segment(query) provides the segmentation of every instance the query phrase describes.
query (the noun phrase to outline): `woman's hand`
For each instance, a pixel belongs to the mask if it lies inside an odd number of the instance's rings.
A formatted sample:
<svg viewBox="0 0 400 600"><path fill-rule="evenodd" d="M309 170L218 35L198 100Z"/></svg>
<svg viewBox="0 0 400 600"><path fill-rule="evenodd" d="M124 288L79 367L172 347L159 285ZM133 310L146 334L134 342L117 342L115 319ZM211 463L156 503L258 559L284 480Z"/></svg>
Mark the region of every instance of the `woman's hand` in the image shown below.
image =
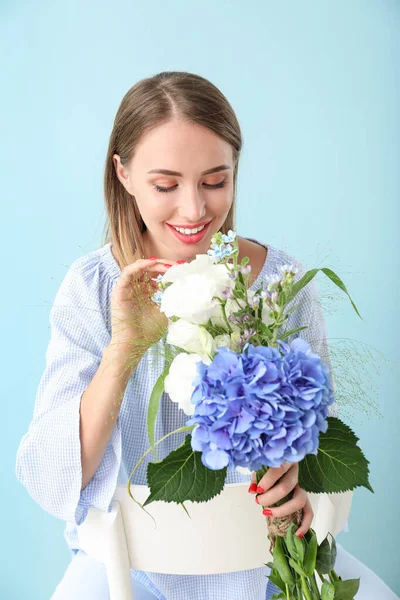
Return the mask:
<svg viewBox="0 0 400 600"><path fill-rule="evenodd" d="M268 507L271 513L269 516L280 518L296 513L299 509L303 509L303 519L296 533L300 538L306 533L311 525L314 515L307 492L301 489L298 484L298 463L293 463L285 462L279 468L269 467L267 473L262 477L257 488L256 475L255 471L252 474L252 484L249 489L250 492L257 493L255 500L259 504L264 507ZM287 502L278 507L271 506L286 497L293 489L293 498ZM279 478L279 483L275 484Z"/></svg>
<svg viewBox="0 0 400 600"><path fill-rule="evenodd" d="M112 343L123 348L133 349L133 345L138 346L143 352L162 337L168 326L168 320L151 298L158 287L156 282L151 279L160 274L164 274L171 265L179 261L169 261L163 258L138 259L124 268L113 290L111 298Z"/></svg>

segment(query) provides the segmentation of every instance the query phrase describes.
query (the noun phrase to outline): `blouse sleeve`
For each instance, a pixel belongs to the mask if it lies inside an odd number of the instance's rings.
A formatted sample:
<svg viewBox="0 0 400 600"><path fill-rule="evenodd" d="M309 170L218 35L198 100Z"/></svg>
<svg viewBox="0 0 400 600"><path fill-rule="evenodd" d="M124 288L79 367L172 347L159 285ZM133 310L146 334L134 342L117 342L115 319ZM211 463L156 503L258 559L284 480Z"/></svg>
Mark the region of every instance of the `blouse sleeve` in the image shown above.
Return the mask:
<svg viewBox="0 0 400 600"><path fill-rule="evenodd" d="M330 374L331 386L335 393L335 386L334 375L330 355L327 339L325 320L319 296L315 282L311 280L298 294L289 304L287 308L297 304L297 308L290 314L285 330L289 330L304 326L309 327L295 334L289 338L290 340L300 337L306 340L310 345L313 352L319 355L324 362L328 365ZM294 264L299 270L295 278L296 282L309 270L300 262L293 259L291 264ZM337 403L336 401L328 407L328 416L339 417Z"/></svg>
<svg viewBox="0 0 400 600"><path fill-rule="evenodd" d="M45 511L62 520L73 521L78 525L83 522L91 506L110 511L110 503L116 486L121 457L121 431L118 417L101 463L91 481L81 493L82 477L80 433L80 404L82 395L96 373L101 361L104 348L108 345L110 338L102 313L101 273L98 264L88 264L79 259L70 267L61 284L50 312L50 323L51 335L46 354L46 365L37 391L32 420L27 431L21 439L16 458L16 477L25 487L30 495Z"/></svg>

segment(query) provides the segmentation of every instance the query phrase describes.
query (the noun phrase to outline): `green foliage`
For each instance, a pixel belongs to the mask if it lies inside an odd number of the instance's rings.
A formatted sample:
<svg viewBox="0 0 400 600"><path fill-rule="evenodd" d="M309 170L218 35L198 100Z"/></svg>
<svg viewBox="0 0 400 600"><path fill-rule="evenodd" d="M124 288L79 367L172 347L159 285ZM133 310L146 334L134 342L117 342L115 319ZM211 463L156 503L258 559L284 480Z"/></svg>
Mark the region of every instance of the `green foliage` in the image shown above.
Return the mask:
<svg viewBox="0 0 400 600"><path fill-rule="evenodd" d="M354 597L359 590L360 578L356 579L352 579L344 581L336 581L333 583L335 590L334 600L353 600Z"/></svg>
<svg viewBox="0 0 400 600"><path fill-rule="evenodd" d="M352 305L358 316L362 319L362 318L358 310L350 296L345 285L338 275L328 268L316 268L310 270L306 272L300 280L293 284L291 291L287 292L286 303L288 304L297 294L303 288L314 278L316 274L320 271L324 272L331 281L337 285L340 289L346 293L349 298Z"/></svg>
<svg viewBox="0 0 400 600"><path fill-rule="evenodd" d="M335 594L335 588L333 584L327 581L324 581L324 582L321 589L321 600L334 600Z"/></svg>
<svg viewBox="0 0 400 600"><path fill-rule="evenodd" d="M161 461L147 464L147 480L150 490L150 494L142 506L144 506L154 501L160 501L182 503L187 500L195 502L206 502L221 493L226 479L227 467L220 470L212 470L205 467L201 460L201 453L193 450L190 443L191 435L187 435L183 444Z"/></svg>
<svg viewBox="0 0 400 600"><path fill-rule="evenodd" d="M319 546L317 550L316 565L316 570L321 574L329 574L330 571L334 569L336 558L336 543L334 551L332 551L328 540L328 536L326 536Z"/></svg>
<svg viewBox="0 0 400 600"><path fill-rule="evenodd" d="M164 391L164 380L168 374L170 367L169 363L157 380L152 391L149 402L147 420L148 436L151 448L156 458L157 456L155 449L155 440L154 435L155 427L155 423L162 395Z"/></svg>
<svg viewBox="0 0 400 600"><path fill-rule="evenodd" d="M288 562L287 558L285 554L283 541L281 537L277 535L275 542L274 551L273 549L274 566L282 580L286 584L294 584L294 578Z"/></svg>
<svg viewBox="0 0 400 600"><path fill-rule="evenodd" d="M316 535L313 535L307 545L307 546L303 563L303 567L305 572L308 577L311 577L315 571L316 563L317 550L318 546Z"/></svg>
<svg viewBox="0 0 400 600"><path fill-rule="evenodd" d="M299 463L299 486L307 492L316 493L331 493L344 492L362 486L374 492L368 480L369 472L368 461L365 457L360 447L356 445L359 440L351 428L336 417L327 417L328 429L326 433L321 433L319 437L319 446L317 455L309 454Z"/></svg>

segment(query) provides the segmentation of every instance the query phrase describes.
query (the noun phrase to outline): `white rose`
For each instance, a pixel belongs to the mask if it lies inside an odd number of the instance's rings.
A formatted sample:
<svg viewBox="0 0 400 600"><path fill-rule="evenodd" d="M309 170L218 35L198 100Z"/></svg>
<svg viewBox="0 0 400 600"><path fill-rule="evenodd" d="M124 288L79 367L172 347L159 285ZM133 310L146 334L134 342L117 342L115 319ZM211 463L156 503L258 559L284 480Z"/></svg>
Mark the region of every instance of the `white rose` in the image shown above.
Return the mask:
<svg viewBox="0 0 400 600"><path fill-rule="evenodd" d="M192 262L171 266L162 277L163 283L171 282L174 283L190 275L196 274L206 276L210 279L214 280L216 285L217 295L219 296L221 292L225 287L229 287L233 289L234 285L234 281L229 276L229 272L226 266L222 264L215 264L212 257L206 254L198 254Z"/></svg>
<svg viewBox="0 0 400 600"><path fill-rule="evenodd" d="M218 300L213 300L214 296L218 295L218 286L213 278L200 274L190 274L174 282L164 291L161 302L160 310L165 313L167 317L176 316L197 324L206 324L215 310L215 306L219 304Z"/></svg>
<svg viewBox="0 0 400 600"><path fill-rule="evenodd" d="M205 354L213 356L215 352L215 343L213 338L210 333L200 326L189 322L183 319L179 319L179 320L169 325L167 337L167 343L174 345L188 352L201 354Z"/></svg>
<svg viewBox="0 0 400 600"><path fill-rule="evenodd" d="M192 415L194 411L194 404L190 402L194 387L193 382L197 375L197 370L196 363L202 361L206 364L210 364L211 360L206 355L196 354L189 354L182 352L175 357L170 367L169 372L164 381L164 390L169 395L171 400L179 404L179 408L183 410L188 415Z"/></svg>
<svg viewBox="0 0 400 600"><path fill-rule="evenodd" d="M189 263L172 266L162 277L162 282L173 282L163 293L160 309L167 317L176 316L198 324L205 324L215 312L219 305L218 300L213 300L214 296L221 297L222 291L228 287L233 290L234 282L229 276L229 272L224 264L214 264L212 257L205 255L197 255L195 260Z"/></svg>

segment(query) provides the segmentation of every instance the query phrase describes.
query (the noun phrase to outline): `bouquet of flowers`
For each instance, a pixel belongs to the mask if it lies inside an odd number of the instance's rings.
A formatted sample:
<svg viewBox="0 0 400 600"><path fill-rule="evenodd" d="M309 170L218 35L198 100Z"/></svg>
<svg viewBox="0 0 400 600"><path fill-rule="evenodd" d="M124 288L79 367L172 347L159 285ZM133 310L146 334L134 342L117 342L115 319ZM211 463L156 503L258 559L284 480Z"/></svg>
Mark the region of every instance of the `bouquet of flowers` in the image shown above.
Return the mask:
<svg viewBox="0 0 400 600"><path fill-rule="evenodd" d="M293 300L320 270L348 296L355 311L360 315L343 282L332 270L325 268L308 270L298 282L293 279L298 271L293 265L283 265L280 272L268 279L267 290L263 285L254 292L249 285L251 266L247 257L237 264L238 245L235 231L229 231L227 235L219 232L213 236L210 250L189 263L177 264L155 279L158 288L152 299L168 318L167 343L174 348L174 356L156 382L149 402L148 415L149 449L132 471L128 486L135 471L148 452L153 451L157 459L154 430L161 397L164 390L188 417L186 425L168 434L187 432L184 443L162 460L148 463L147 482L151 492L142 507L156 500L184 505L184 501L205 502L222 492L228 470L256 473L257 485L270 467L279 467L285 462L299 463L299 488L312 493L339 493L363 486L370 490L368 461L357 444L358 439L352 430L337 417L328 416L328 409L335 401L328 365L313 351L307 341L298 336L289 342L291 336L307 328L307 324L296 329L282 332L290 314L296 307ZM273 560L269 579L283 592L273 597L291 599L352 599L359 588L359 579L342 581L334 569L336 554L335 539L326 537L319 546L312 527L302 539L295 535L302 518L302 510L284 519L266 517ZM292 499L292 492L275 506ZM323 582L318 589L316 573Z"/></svg>

